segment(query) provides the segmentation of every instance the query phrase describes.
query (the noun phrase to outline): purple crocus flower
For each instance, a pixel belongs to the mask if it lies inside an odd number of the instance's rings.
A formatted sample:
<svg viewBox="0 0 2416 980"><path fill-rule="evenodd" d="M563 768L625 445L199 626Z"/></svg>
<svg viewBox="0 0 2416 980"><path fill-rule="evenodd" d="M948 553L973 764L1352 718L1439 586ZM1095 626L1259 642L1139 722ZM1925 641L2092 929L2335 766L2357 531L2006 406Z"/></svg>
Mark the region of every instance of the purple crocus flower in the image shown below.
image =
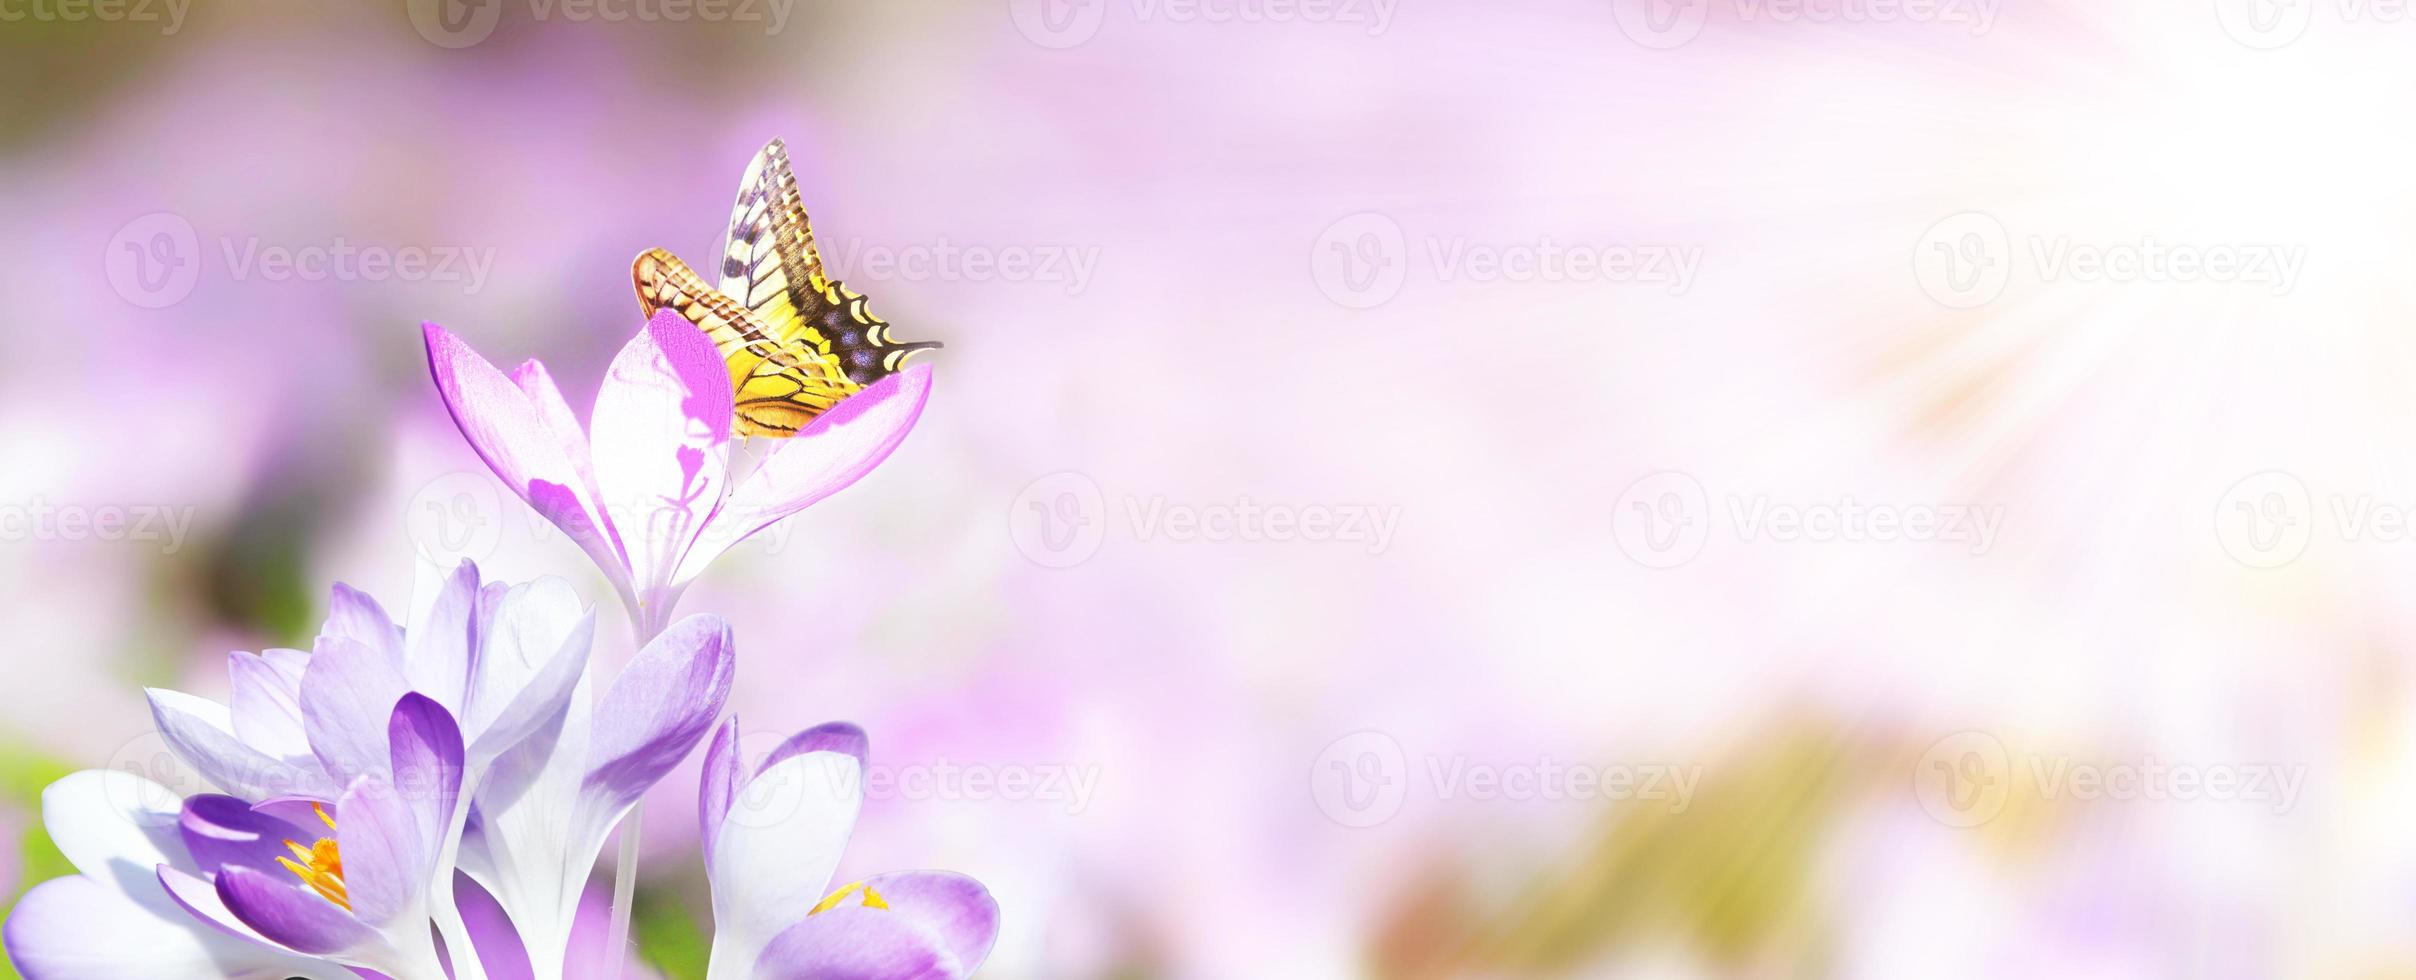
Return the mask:
<svg viewBox="0 0 2416 980"><path fill-rule="evenodd" d="M205 849L219 868L209 882L168 868L159 872L163 885L188 911L242 935L243 930L295 952L379 972L399 980L444 980L449 976L429 926L440 890L449 908L452 874L444 854L461 800L465 745L454 718L428 696L412 692L400 698L388 718L388 763L354 776L333 807L307 803L332 834L305 848L295 822L269 815L249 826L230 820L188 820L189 830L232 826L243 832L236 841L209 839ZM277 846L290 850L290 858L274 854Z"/></svg>
<svg viewBox="0 0 2416 980"><path fill-rule="evenodd" d="M868 740L861 729L849 723L829 723L795 735L749 772L738 757L736 717L722 725L705 757L699 809L716 929L708 980L962 980L980 967L996 938L999 909L985 888L971 878L950 872L914 871L881 874L830 892L829 885L860 810Z"/></svg>
<svg viewBox="0 0 2416 980"><path fill-rule="evenodd" d="M932 379L928 365L911 366L846 399L789 439L775 441L769 455L742 477L732 472L733 394L725 362L705 333L670 310L657 313L611 362L585 430L542 364L532 359L507 376L451 333L433 323L423 326L428 356L438 389L462 433L499 478L570 537L601 567L627 604L641 637L651 637L668 623L679 594L713 559L742 539L856 482L890 454L913 426L927 399Z"/></svg>
<svg viewBox="0 0 2416 980"><path fill-rule="evenodd" d="M211 848L241 844L240 836L195 832L195 828L251 823L249 806L225 797L208 797L200 821L187 823L192 804L157 783L125 771L86 770L61 778L42 791L42 816L51 840L80 873L38 884L19 901L6 922L5 943L10 962L27 980L88 980L105 977L228 977L240 980L348 980L357 974L334 962L298 954L270 942L246 926L228 929L186 911L164 881L172 874L184 880L214 873L226 856Z"/></svg>

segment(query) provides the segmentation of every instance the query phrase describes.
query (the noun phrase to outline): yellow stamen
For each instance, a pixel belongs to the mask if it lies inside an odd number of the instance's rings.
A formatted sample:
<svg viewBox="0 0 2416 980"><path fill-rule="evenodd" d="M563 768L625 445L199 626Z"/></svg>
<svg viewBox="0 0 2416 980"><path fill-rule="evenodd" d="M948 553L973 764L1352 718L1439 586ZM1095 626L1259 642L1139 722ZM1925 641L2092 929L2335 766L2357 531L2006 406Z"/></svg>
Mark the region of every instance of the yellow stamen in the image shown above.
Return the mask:
<svg viewBox="0 0 2416 980"><path fill-rule="evenodd" d="M808 911L809 915L822 913L840 905L848 899L851 894L861 890L863 897L863 907L887 910L889 906L879 893L861 881L846 886L832 893Z"/></svg>
<svg viewBox="0 0 2416 980"><path fill-rule="evenodd" d="M337 841L331 838L321 838L308 848L290 839L283 842L288 849L300 861L278 857L279 863L328 900L349 911L348 893L343 880L343 867ZM332 832L335 828L335 821L320 805L313 803L313 810Z"/></svg>

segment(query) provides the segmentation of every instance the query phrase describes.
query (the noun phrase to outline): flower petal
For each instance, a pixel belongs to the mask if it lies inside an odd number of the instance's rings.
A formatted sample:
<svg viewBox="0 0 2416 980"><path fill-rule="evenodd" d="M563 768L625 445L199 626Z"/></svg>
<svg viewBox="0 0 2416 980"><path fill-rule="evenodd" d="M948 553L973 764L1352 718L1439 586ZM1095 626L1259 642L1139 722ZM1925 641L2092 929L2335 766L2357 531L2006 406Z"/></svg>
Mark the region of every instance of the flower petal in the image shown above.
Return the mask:
<svg viewBox="0 0 2416 980"><path fill-rule="evenodd" d="M182 802L165 787L131 773L112 770L86 770L70 774L50 784L41 794L43 821L54 845L80 873L93 879L113 882L120 891L146 899L145 904L164 909L168 906L155 884L155 867L163 863L184 865L190 862L178 826Z"/></svg>
<svg viewBox="0 0 2416 980"><path fill-rule="evenodd" d="M299 697L300 674L286 671L260 655L246 652L236 652L229 654L231 728L242 742L267 754L283 759L309 759L312 755L303 728Z"/></svg>
<svg viewBox="0 0 2416 980"><path fill-rule="evenodd" d="M400 670L403 663L403 631L374 598L340 582L333 589L328 617L319 636L337 636L356 641L385 656Z"/></svg>
<svg viewBox="0 0 2416 980"><path fill-rule="evenodd" d="M221 901L235 917L267 939L297 951L313 955L343 957L351 962L391 959L376 952L391 948L384 936L322 896L297 884L290 875L282 877L247 868L230 868L218 874L215 883ZM207 976L206 972L187 975Z"/></svg>
<svg viewBox="0 0 2416 980"><path fill-rule="evenodd" d="M575 443L553 430L548 411L541 411L527 392L446 329L429 322L423 328L432 375L452 417L468 441L499 478L585 550L625 596L629 594L626 556L618 549L613 531L589 488L586 463L573 464Z"/></svg>
<svg viewBox="0 0 2416 980"><path fill-rule="evenodd" d="M866 880L866 887L880 895L890 911L913 918L943 938L965 974L974 973L986 959L994 945L999 925L999 906L984 886L971 877L949 871L907 871L878 875Z"/></svg>
<svg viewBox="0 0 2416 980"><path fill-rule="evenodd" d="M450 831L464 776L465 757L462 735L450 714L433 699L415 691L403 697L394 708L389 725L393 785L414 819L417 842L422 845L421 864L406 867L423 868L423 878L433 875L432 859Z"/></svg>
<svg viewBox="0 0 2416 980"><path fill-rule="evenodd" d="M97 978L233 977L242 980L277 980L295 976L312 980L353 980L350 971L228 935L177 908L167 913L146 907L104 883L79 875L43 882L17 902L4 927L9 960L26 980L91 980Z"/></svg>
<svg viewBox="0 0 2416 980"><path fill-rule="evenodd" d="M626 345L612 363L598 393L590 428L594 473L601 500L629 560L633 589L642 598L671 581L685 552L728 492L725 483L734 398L724 361L706 334L671 310L661 311Z"/></svg>
<svg viewBox="0 0 2416 980"><path fill-rule="evenodd" d="M472 682L464 732L472 739L471 756L474 760L490 759L520 742L562 710L583 676L592 645L594 616L564 581L548 578L515 587L501 600L491 633L485 638Z"/></svg>
<svg viewBox="0 0 2416 980"><path fill-rule="evenodd" d="M343 861L345 886L353 917L381 927L402 917L416 906L426 883L425 869L429 851L421 835L418 818L401 792L379 775L365 775L352 782L335 807L336 839ZM274 933L254 922L263 933L278 939Z"/></svg>
<svg viewBox="0 0 2416 980"><path fill-rule="evenodd" d="M898 447L920 416L931 390L931 366L919 363L883 379L839 403L780 446L764 464L736 488L707 533L680 566L672 582L680 585L695 578L713 559L743 539L859 481Z"/></svg>
<svg viewBox="0 0 2416 980"><path fill-rule="evenodd" d="M844 906L806 917L775 937L754 961L754 980L956 980L967 975L941 938L912 918L877 909Z"/></svg>
<svg viewBox="0 0 2416 980"><path fill-rule="evenodd" d="M284 842L291 840L306 843L324 835L322 827L307 829L260 810L235 797L205 793L185 799L178 823L179 834L194 866L207 874L229 864L273 872L280 867L276 859L287 854Z"/></svg>
<svg viewBox="0 0 2416 980"><path fill-rule="evenodd" d="M403 675L383 655L353 640L323 635L305 675L301 695L305 727L311 746L330 777L346 786L365 773L384 773L391 763L387 728L394 706L410 689Z"/></svg>
<svg viewBox="0 0 2416 980"><path fill-rule="evenodd" d="M564 453L581 479L580 487L589 501L601 501L602 497L596 486L586 431L542 362L531 358L512 371L511 379L528 397L540 420L562 445Z"/></svg>
<svg viewBox="0 0 2416 980"><path fill-rule="evenodd" d="M869 738L862 728L850 722L837 721L824 723L794 735L773 751L755 771L760 773L792 757L815 751L829 751L852 756L857 759L860 767L869 767Z"/></svg>
<svg viewBox="0 0 2416 980"><path fill-rule="evenodd" d="M270 945L267 940L234 915L220 898L213 880L191 874L163 864L157 867L158 883L183 911L215 929L223 935L257 944Z"/></svg>
<svg viewBox="0 0 2416 980"><path fill-rule="evenodd" d="M700 782L699 809L699 829L703 852L709 859L722 823L745 780L737 746L738 720L734 713L718 729L703 758ZM711 874L711 863L707 860L707 872Z"/></svg>
<svg viewBox="0 0 2416 980"><path fill-rule="evenodd" d="M728 624L717 616L697 615L675 623L631 661L604 696L595 713L585 789L612 821L694 748L718 718L731 686L734 669L734 640Z"/></svg>
<svg viewBox="0 0 2416 980"><path fill-rule="evenodd" d="M478 648L477 624L481 590L480 575L474 563L464 560L448 575L436 599L424 616L407 631L404 673L410 687L434 698L438 703L454 708L464 704L470 675L472 651Z"/></svg>
<svg viewBox="0 0 2416 980"><path fill-rule="evenodd" d="M233 729L232 712L224 705L175 691L146 689L156 726L171 748L212 784L232 794L255 799L326 792L332 789L322 774L297 762L278 759L245 744Z"/></svg>
<svg viewBox="0 0 2416 980"><path fill-rule="evenodd" d="M750 780L726 816L708 859L716 930L715 961L751 964L771 939L797 922L800 911L814 907L823 897L853 829L862 801L862 768L854 757L836 752L812 752L786 759Z"/></svg>

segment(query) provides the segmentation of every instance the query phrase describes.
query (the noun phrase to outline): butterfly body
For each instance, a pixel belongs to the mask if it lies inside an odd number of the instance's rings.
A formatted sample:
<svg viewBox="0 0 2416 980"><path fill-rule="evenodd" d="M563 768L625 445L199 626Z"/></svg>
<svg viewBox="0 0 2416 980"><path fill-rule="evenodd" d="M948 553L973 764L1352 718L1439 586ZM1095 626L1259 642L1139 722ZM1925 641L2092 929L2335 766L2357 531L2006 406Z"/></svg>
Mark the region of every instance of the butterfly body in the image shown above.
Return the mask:
<svg viewBox="0 0 2416 980"><path fill-rule="evenodd" d="M890 336L889 324L870 313L867 299L827 276L782 143L774 139L750 163L734 205L718 284L709 284L688 265L661 248L642 253L633 264L633 280L647 316L668 307L695 324L711 338L729 366L737 408L736 427L746 436L789 437L841 400L899 370L914 351L939 347L936 342L899 343Z"/></svg>

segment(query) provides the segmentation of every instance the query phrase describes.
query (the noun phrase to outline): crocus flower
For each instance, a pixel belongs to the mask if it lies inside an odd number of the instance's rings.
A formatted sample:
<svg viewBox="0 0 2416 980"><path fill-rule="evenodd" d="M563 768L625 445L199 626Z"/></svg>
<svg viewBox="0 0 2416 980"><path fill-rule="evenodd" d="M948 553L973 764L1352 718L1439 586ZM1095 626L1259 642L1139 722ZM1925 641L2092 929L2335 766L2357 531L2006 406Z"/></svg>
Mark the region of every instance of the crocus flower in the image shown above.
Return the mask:
<svg viewBox="0 0 2416 980"><path fill-rule="evenodd" d="M969 877L949 872L915 871L882 874L829 892L828 887L860 810L868 740L861 729L845 722L815 727L790 738L749 775L738 755L736 717L722 725L705 757L699 811L716 928L708 980L957 980L971 975L986 958L996 936L999 910L985 888Z"/></svg>
<svg viewBox="0 0 2416 980"><path fill-rule="evenodd" d="M147 690L157 727L172 749L208 781L235 797L256 801L296 797L332 802L359 774L384 768L390 753L384 719L404 693L418 690L462 720L472 781L497 756L558 714L584 674L593 632L592 616L564 581L546 578L518 586L482 585L476 565L465 562L452 574L427 614L407 632L395 624L373 598L342 585L335 587L328 619L310 654L292 650L230 653L231 706L167 690Z"/></svg>
<svg viewBox="0 0 2416 980"><path fill-rule="evenodd" d="M162 881L190 912L234 929L237 925L295 952L377 971L398 980L444 980L449 976L429 926L439 889L449 903L453 878L443 854L460 801L465 748L461 731L448 712L427 696L413 692L400 698L388 719L388 763L353 777L334 806L310 805L328 829L313 845L290 844L291 858L266 854L268 831L229 851L212 881L215 900L193 887L199 881L162 871ZM474 960L465 947L456 958Z"/></svg>
<svg viewBox="0 0 2416 980"><path fill-rule="evenodd" d="M10 962L27 980L91 980L105 978L226 976L238 980L347 980L357 975L341 965L278 947L246 926L227 929L188 912L165 884L171 876L188 881L214 873L236 842L206 829L227 823L209 816L232 808L246 825L254 822L248 806L223 796L201 802L202 816L188 821L195 802L180 800L164 786L125 771L89 770L67 775L42 791L42 817L51 840L80 873L38 884L19 901L6 922L5 943ZM215 891L205 883L200 891L215 905Z"/></svg>
<svg viewBox="0 0 2416 980"><path fill-rule="evenodd" d="M475 802L476 825L464 839L458 866L491 893L517 927L537 978L560 978L581 895L605 839L648 789L692 750L712 728L726 701L734 671L734 643L728 625L717 617L699 615L675 623L641 651L594 706L583 690L544 729L495 762Z"/></svg>
<svg viewBox="0 0 2416 980"><path fill-rule="evenodd" d="M628 605L641 637L650 637L668 622L680 592L718 555L746 537L856 482L892 452L917 420L931 388L928 365L911 366L849 397L789 439L772 441L772 451L743 479L731 472L734 396L724 360L703 332L670 310L659 311L616 357L603 380L585 430L541 362L525 362L508 377L451 333L433 323L423 326L431 372L450 413L469 442L500 479L580 546L603 570Z"/></svg>

